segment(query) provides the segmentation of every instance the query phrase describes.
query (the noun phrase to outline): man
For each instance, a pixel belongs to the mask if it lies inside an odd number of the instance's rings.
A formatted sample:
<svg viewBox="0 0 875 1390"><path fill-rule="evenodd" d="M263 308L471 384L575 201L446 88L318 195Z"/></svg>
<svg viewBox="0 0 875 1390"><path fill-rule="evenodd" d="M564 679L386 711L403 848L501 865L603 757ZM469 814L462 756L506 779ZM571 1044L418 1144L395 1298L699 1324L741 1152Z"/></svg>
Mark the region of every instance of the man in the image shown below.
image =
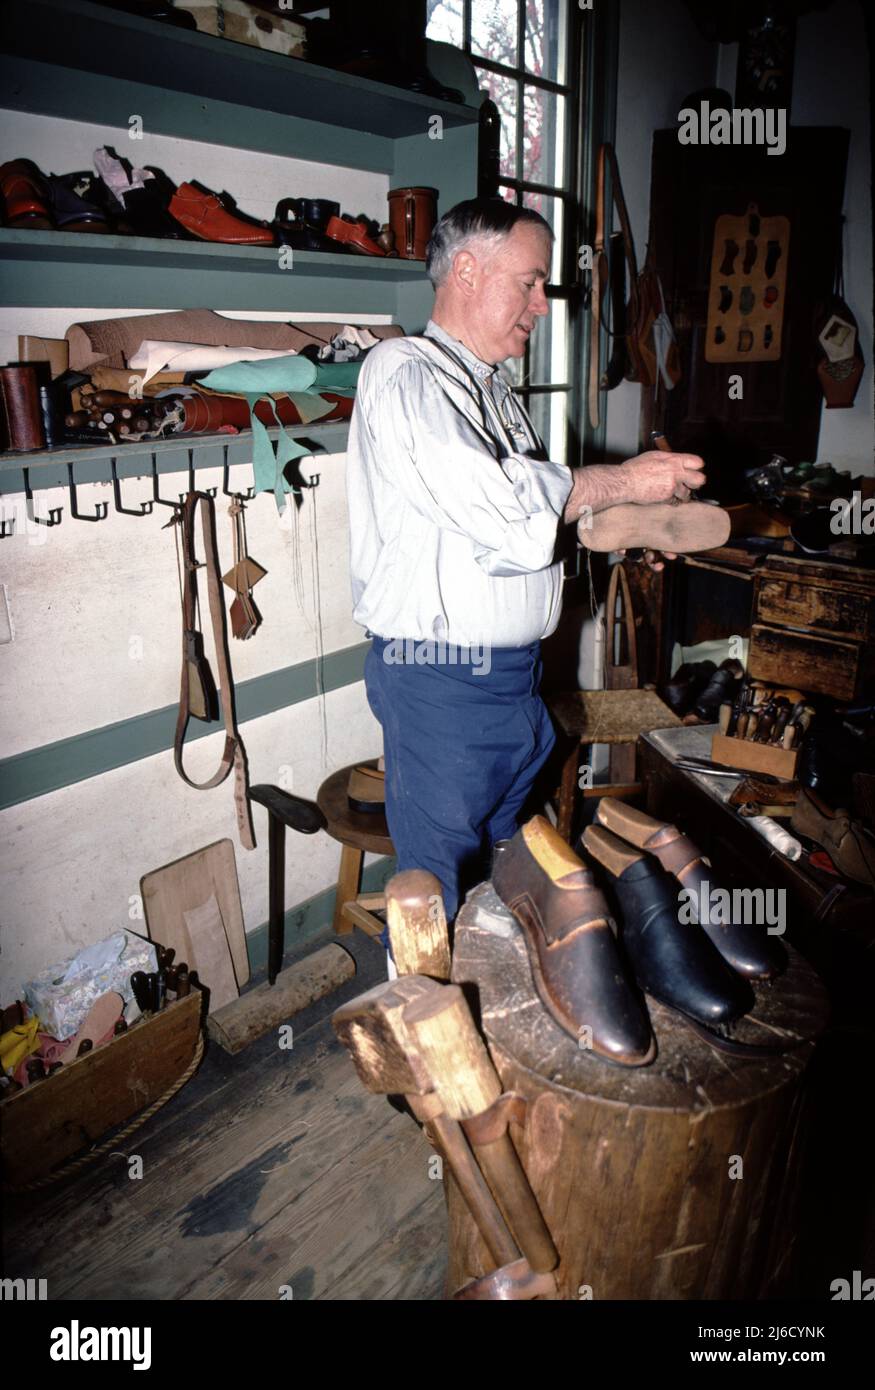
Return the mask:
<svg viewBox="0 0 875 1390"><path fill-rule="evenodd" d="M448 919L453 920L462 893L487 871L491 845L516 833L519 812L556 739L540 694L540 641L555 630L561 611L562 567L555 558L559 530L589 508L595 513L613 505L685 499L704 482L701 458L650 451L622 464L572 469L550 459L498 363L522 355L538 319L546 315L553 233L539 213L495 199L461 202L439 220L428 248L427 269L435 289L434 310L423 337L391 338L370 352L360 375L348 446L348 489L354 617L374 637L365 672L369 703L384 732L387 819L400 870L419 866L434 873L442 884Z"/></svg>

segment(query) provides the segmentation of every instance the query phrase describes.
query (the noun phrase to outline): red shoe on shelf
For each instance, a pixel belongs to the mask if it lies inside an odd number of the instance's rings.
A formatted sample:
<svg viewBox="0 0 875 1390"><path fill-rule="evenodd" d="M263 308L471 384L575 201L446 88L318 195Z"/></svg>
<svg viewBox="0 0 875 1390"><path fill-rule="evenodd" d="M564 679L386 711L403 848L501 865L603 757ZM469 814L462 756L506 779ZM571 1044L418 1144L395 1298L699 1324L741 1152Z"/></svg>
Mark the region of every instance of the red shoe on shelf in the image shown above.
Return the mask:
<svg viewBox="0 0 875 1390"><path fill-rule="evenodd" d="M341 217L331 216L324 233L327 237L359 253L374 256L386 256L386 251L372 239L368 233L367 224L363 221L355 222Z"/></svg>
<svg viewBox="0 0 875 1390"><path fill-rule="evenodd" d="M270 227L228 209L218 196L191 183L181 183L169 203L168 211L185 229L200 239L217 243L263 245L274 245L274 233Z"/></svg>
<svg viewBox="0 0 875 1390"><path fill-rule="evenodd" d="M7 227L45 229L54 229L50 213L51 198L46 180L34 163L26 159L15 159L0 166L0 193L3 199L4 211L3 222Z"/></svg>

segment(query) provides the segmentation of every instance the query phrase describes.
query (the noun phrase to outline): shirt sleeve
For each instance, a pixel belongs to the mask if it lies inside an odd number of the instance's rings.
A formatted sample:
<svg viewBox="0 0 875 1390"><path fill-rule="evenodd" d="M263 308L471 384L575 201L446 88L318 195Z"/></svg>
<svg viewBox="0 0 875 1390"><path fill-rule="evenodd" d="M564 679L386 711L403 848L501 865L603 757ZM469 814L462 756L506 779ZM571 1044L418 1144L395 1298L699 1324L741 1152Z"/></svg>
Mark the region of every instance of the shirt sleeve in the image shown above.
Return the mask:
<svg viewBox="0 0 875 1390"><path fill-rule="evenodd" d="M515 452L499 461L495 439L465 411L462 395L458 399L427 364L409 360L394 370L374 400L368 416L380 469L413 508L438 527L470 538L476 561L490 576L508 576L544 570L553 563L558 529L572 484L571 471L560 463L536 460Z"/></svg>

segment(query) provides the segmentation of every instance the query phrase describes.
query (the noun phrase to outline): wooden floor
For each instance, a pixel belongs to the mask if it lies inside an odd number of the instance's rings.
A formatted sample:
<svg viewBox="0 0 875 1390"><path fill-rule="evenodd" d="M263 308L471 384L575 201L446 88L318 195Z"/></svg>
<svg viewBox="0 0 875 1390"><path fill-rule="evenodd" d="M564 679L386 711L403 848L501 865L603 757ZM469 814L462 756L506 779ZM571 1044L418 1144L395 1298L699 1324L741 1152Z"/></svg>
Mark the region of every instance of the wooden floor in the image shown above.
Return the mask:
<svg viewBox="0 0 875 1390"><path fill-rule="evenodd" d="M4 1275L48 1279L48 1299L276 1300L287 1285L294 1300L440 1300L446 1267L445 1207L441 1183L428 1178L430 1147L413 1119L362 1088L347 1054L335 1038L328 1015L336 1006L385 978L384 952L357 932L351 945L360 969L346 987L294 1019L294 1048L280 1051L276 1034L263 1038L233 1059L212 1045L196 1077L122 1147L125 1154L103 1159L83 1174L37 1193L6 1199ZM129 1178L131 1156L142 1156L143 1178Z"/></svg>

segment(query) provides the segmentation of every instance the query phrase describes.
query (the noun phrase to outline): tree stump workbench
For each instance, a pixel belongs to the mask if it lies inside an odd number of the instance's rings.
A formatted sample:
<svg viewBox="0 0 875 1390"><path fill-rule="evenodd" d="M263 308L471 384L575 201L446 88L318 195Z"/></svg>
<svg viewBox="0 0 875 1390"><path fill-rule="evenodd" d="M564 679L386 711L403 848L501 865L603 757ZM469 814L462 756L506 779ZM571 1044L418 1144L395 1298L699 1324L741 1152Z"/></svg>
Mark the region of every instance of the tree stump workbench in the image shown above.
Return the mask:
<svg viewBox="0 0 875 1390"><path fill-rule="evenodd" d="M529 1102L525 1126L509 1130L561 1257L557 1277L560 1299L730 1299L778 1296L792 1265L795 1215L807 1106L803 1081L814 1040L827 1024L828 1008L824 987L803 958L790 949L788 970L773 985L756 987L756 1007L733 1034L740 1041L763 1043L784 1036L794 1047L765 1059L741 1059L716 1050L691 1031L672 1010L646 999L659 1049L655 1063L639 1070L611 1066L580 1046L547 1014L534 990L523 932L487 883L470 894L456 921L452 979L462 986L479 1021L504 1089L521 1093ZM493 1268L485 1248L452 1180L448 1178L449 1293Z"/></svg>

